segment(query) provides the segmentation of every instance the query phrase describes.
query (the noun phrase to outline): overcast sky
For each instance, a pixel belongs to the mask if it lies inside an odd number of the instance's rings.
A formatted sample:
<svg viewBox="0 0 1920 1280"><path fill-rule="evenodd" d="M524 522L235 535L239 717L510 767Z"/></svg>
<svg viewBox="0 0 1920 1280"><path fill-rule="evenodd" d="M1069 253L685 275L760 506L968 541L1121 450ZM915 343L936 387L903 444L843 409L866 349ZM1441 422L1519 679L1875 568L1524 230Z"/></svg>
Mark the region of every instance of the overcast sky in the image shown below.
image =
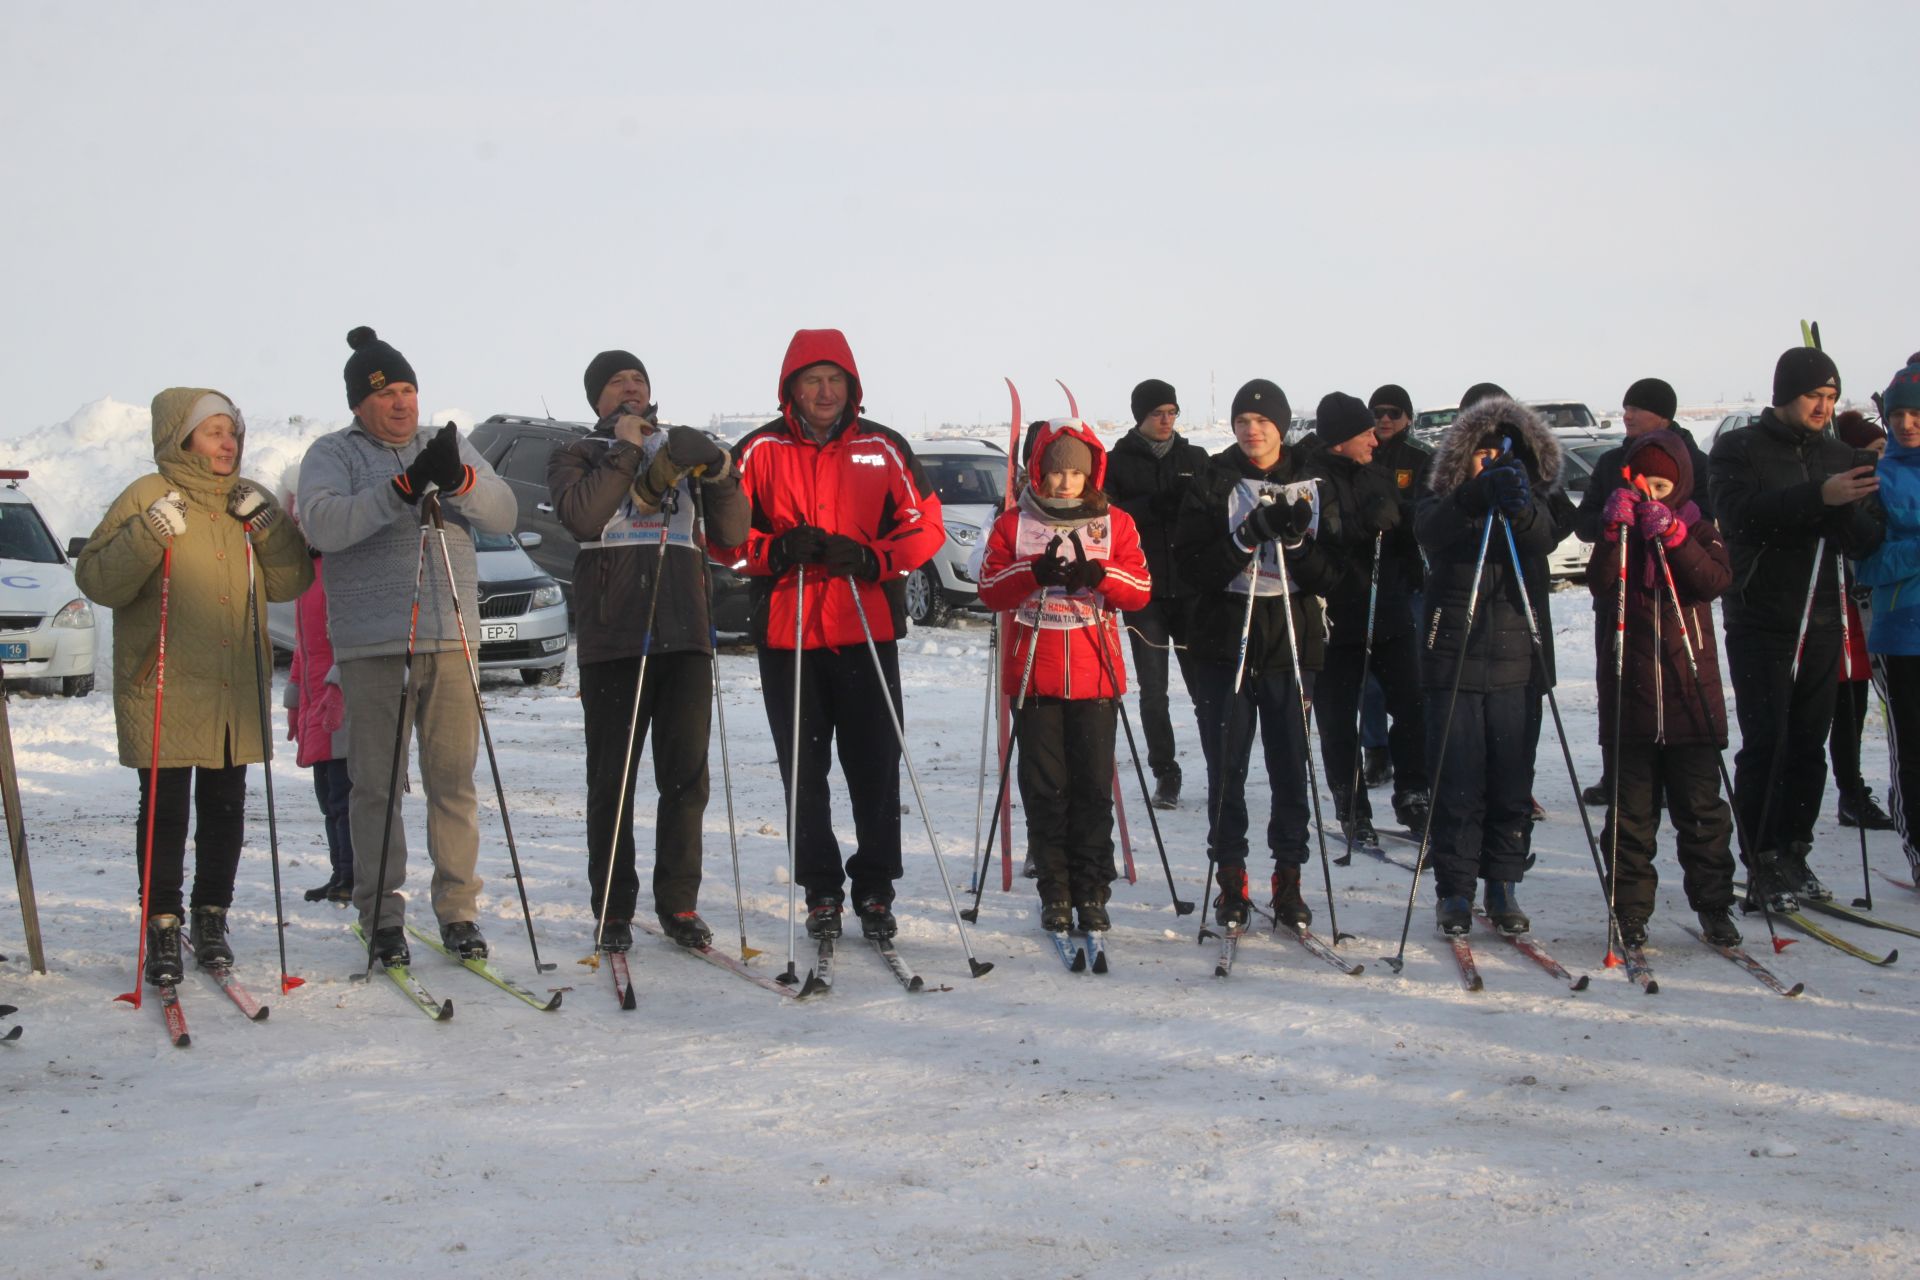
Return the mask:
<svg viewBox="0 0 1920 1280"><path fill-rule="evenodd" d="M0 437L59 421L101 395L142 404L169 383L221 386L253 416L344 417L345 331L369 323L411 359L428 409L586 415L580 373L595 350L624 346L643 357L669 421L771 408L781 355L795 327L842 327L861 365L869 414L903 429L1004 417L1011 374L1032 417L1065 411L1051 379L1072 385L1087 417L1123 418L1136 380L1168 378L1195 419L1251 376L1273 377L1308 412L1323 393L1402 381L1420 406L1448 404L1480 378L1530 397L1579 396L1606 410L1639 375L1674 381L1684 404L1767 393L1773 361L1816 318L1853 395L1881 386L1920 339L1913 236L1920 90L1920 7L1830 4L1484 5L1085 4L82 4L0 2L0 361L8 387Z"/></svg>

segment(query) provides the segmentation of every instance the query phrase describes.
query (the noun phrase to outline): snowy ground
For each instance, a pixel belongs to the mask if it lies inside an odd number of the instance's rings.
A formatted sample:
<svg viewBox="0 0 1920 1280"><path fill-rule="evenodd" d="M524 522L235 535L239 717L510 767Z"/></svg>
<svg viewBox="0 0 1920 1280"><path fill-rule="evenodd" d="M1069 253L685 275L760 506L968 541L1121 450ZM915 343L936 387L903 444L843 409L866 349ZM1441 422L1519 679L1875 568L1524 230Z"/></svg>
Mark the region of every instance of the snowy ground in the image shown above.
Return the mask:
<svg viewBox="0 0 1920 1280"><path fill-rule="evenodd" d="M195 1043L169 1048L154 1001L138 1013L113 1001L133 974L132 775L113 761L110 698L15 697L11 712L51 973L28 975L10 885L0 895L0 1000L19 1005L26 1036L0 1048L0 1222L3 1275L283 1274L655 1275L663 1270L747 1275L1294 1276L1915 1274L1920 988L1904 964L1877 970L1808 940L1771 962L1809 990L1784 1001L1686 937L1676 871L1654 923L1658 997L1605 970L1597 887L1550 727L1536 790L1551 813L1523 896L1542 939L1594 986L1571 996L1495 939L1480 940L1486 992L1462 993L1422 892L1402 977L1387 971L1408 894L1405 873L1366 861L1334 872L1339 921L1366 973L1346 978L1287 943L1250 939L1228 983L1169 909L1137 790L1129 801L1141 882L1117 888L1111 976L1069 976L1039 937L1026 882L1001 895L997 867L972 944L994 972L969 980L918 812L906 815L901 947L941 992L909 997L851 941L829 1000L799 1007L643 937L633 956L640 1009L619 1012L607 977L578 966L592 932L581 845L580 714L571 678L559 689L489 683L486 695L543 954L562 970L534 980L503 844L484 851L486 927L501 963L535 985L572 985L561 1011L543 1015L423 952L417 969L458 1015L430 1024L387 983L350 983L361 962L342 911L298 897L325 877L324 838L306 779L284 754L275 776L292 967L308 985L276 995L265 799L257 769L234 923L243 976L275 1009L251 1026L199 977L182 989ZM985 632L969 622L914 634L902 649L911 743L957 889L971 848ZM723 657L749 935L768 973L784 965L784 808L750 656ZM1586 594L1555 595L1564 709L1583 776L1598 768ZM1192 802L1160 818L1183 896L1199 896L1205 817ZM715 785L703 913L735 943L724 805ZM1848 895L1858 890L1858 844L1828 823L1815 865ZM1201 771L1189 705L1176 693L1175 722L1196 791ZM1882 913L1920 927L1920 902L1876 881ZM1871 836L1875 866L1905 871L1894 837ZM1869 749L1868 778L1884 791L1885 752ZM1881 949L1895 936L1846 930Z"/></svg>

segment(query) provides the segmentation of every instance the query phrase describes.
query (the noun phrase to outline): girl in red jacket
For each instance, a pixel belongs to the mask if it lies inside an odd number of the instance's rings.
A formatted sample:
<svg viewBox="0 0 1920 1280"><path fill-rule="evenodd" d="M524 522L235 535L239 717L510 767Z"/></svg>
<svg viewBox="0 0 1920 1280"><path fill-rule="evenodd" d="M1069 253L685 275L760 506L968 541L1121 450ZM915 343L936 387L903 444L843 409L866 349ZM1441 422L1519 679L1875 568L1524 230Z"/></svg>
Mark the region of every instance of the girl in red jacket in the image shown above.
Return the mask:
<svg viewBox="0 0 1920 1280"><path fill-rule="evenodd" d="M1152 593L1149 572L1132 519L1103 493L1106 453L1091 429L1076 418L1047 422L1033 438L1027 480L1015 508L994 521L984 559L979 596L992 609L1014 611L1010 643L1003 649L1002 686L1016 704L1020 789L1027 820L1029 856L1037 867L1043 929L1060 933L1074 927L1093 932L1111 927L1106 905L1114 878L1112 796L1116 716L1125 676L1116 612L1144 608Z"/></svg>

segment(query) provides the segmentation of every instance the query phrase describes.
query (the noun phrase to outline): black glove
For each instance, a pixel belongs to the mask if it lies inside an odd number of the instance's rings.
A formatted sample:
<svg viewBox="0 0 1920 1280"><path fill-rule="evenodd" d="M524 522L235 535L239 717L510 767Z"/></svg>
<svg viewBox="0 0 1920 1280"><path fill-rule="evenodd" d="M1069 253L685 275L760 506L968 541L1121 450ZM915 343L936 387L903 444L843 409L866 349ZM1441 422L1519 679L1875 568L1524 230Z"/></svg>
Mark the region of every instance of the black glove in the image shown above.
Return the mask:
<svg viewBox="0 0 1920 1280"><path fill-rule="evenodd" d="M1106 575L1106 565L1101 561L1082 558L1076 560L1067 566L1064 584L1070 592L1097 588Z"/></svg>
<svg viewBox="0 0 1920 1280"><path fill-rule="evenodd" d="M1313 522L1315 512L1312 503L1303 497L1297 499L1287 508L1281 529L1283 545L1289 547L1297 547L1305 537Z"/></svg>
<svg viewBox="0 0 1920 1280"><path fill-rule="evenodd" d="M1261 503L1255 506L1236 531L1236 537L1244 546L1277 539L1288 529L1289 522L1286 510L1277 504Z"/></svg>
<svg viewBox="0 0 1920 1280"><path fill-rule="evenodd" d="M683 471L698 474L708 471L722 472L728 456L726 450L697 428L675 426L668 429L664 450Z"/></svg>
<svg viewBox="0 0 1920 1280"><path fill-rule="evenodd" d="M824 534L824 544L820 562L830 574L855 576L868 581L876 581L881 573L877 556L869 546L848 535Z"/></svg>
<svg viewBox="0 0 1920 1280"><path fill-rule="evenodd" d="M1377 493L1363 502L1362 513L1366 527L1376 532L1384 534L1393 532L1403 522L1400 504L1396 497Z"/></svg>
<svg viewBox="0 0 1920 1280"><path fill-rule="evenodd" d="M1525 468L1514 458L1486 469L1482 476L1489 481L1492 504L1509 517L1526 509L1530 499L1530 486Z"/></svg>
<svg viewBox="0 0 1920 1280"><path fill-rule="evenodd" d="M472 484L471 468L461 460L457 427L449 421L436 433L415 463L423 465L425 478L450 495L464 493Z"/></svg>
<svg viewBox="0 0 1920 1280"><path fill-rule="evenodd" d="M429 459L429 449L423 449L401 474L394 476L390 482L403 501L409 505L416 504L432 480Z"/></svg>
<svg viewBox="0 0 1920 1280"><path fill-rule="evenodd" d="M825 549L827 535L817 527L803 524L794 527L775 537L769 549L769 559L774 565L776 573L783 573L794 565L811 565L820 563Z"/></svg>
<svg viewBox="0 0 1920 1280"><path fill-rule="evenodd" d="M1065 586L1069 578L1070 566L1060 551L1061 540L1056 536L1048 546L1044 554L1034 559L1032 569L1036 581L1043 586Z"/></svg>

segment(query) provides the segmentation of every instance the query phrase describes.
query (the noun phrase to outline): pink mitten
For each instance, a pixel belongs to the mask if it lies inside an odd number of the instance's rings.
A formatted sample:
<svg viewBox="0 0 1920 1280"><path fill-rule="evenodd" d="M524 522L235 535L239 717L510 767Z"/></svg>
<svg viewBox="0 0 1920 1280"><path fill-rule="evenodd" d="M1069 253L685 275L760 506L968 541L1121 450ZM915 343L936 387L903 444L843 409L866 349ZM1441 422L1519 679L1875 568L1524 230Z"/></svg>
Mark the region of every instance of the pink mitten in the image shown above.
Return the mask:
<svg viewBox="0 0 1920 1280"><path fill-rule="evenodd" d="M1602 524L1609 527L1633 521L1636 507L1640 500L1640 495L1631 487L1621 487L1613 492L1605 502Z"/></svg>
<svg viewBox="0 0 1920 1280"><path fill-rule="evenodd" d="M1635 523L1642 537L1649 540L1663 537L1671 526L1676 523L1672 510L1664 503L1651 499L1639 503L1635 515Z"/></svg>

